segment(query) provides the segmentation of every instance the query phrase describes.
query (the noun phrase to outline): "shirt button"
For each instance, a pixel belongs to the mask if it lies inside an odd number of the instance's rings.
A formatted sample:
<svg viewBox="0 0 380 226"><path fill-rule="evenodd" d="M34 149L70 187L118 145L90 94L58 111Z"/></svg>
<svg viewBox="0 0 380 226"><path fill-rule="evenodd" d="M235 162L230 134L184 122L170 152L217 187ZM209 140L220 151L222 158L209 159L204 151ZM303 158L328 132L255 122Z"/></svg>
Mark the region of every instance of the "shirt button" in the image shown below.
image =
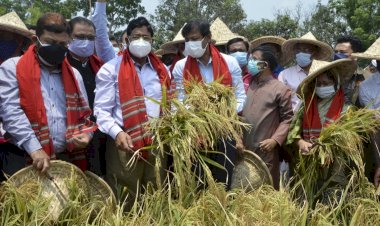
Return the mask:
<svg viewBox="0 0 380 226"><path fill-rule="evenodd" d="M53 103L52 105L53 109L55 106Z"/></svg>
<svg viewBox="0 0 380 226"><path fill-rule="evenodd" d="M56 120L53 120L53 123L56 123Z"/></svg>
<svg viewBox="0 0 380 226"><path fill-rule="evenodd" d="M53 88L50 89L53 90Z"/></svg>

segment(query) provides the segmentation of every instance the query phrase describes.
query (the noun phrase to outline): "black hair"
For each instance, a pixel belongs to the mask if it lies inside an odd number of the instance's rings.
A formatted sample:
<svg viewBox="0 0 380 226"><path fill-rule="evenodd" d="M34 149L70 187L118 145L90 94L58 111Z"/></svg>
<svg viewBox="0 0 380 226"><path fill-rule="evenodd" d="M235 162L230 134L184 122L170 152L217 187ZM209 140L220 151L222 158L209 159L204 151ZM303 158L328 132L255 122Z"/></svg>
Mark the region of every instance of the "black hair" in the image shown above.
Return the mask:
<svg viewBox="0 0 380 226"><path fill-rule="evenodd" d="M271 71L274 71L278 64L275 56L272 52L267 49L269 48L263 48L263 46L261 46L259 47L253 48L251 51L251 53L253 53L257 51L261 51L262 53L262 61L266 61L267 62L269 67Z"/></svg>
<svg viewBox="0 0 380 226"><path fill-rule="evenodd" d="M45 14L38 19L36 26L36 34L39 38L42 35L45 30L51 32L57 33L61 33L66 32L64 33L70 34L71 32L69 24L66 21L62 14L56 13L51 13L51 12Z"/></svg>
<svg viewBox="0 0 380 226"><path fill-rule="evenodd" d="M93 27L94 31L96 31L96 28L93 22L90 20L86 18L82 17L76 17L72 19L69 21L70 29L71 27L71 32L73 32L74 28L75 25L78 24L83 24L88 25L92 27Z"/></svg>
<svg viewBox="0 0 380 226"><path fill-rule="evenodd" d="M227 52L229 52L229 46L235 43L242 42L243 42L248 52L249 48L249 43L243 39L239 37L238 37L236 38L231 39L227 42L226 47Z"/></svg>
<svg viewBox="0 0 380 226"><path fill-rule="evenodd" d="M148 20L144 17L138 17L138 18L131 20L128 25L126 31L127 35L130 36L132 32L135 28L140 28L144 26L146 26L148 30L148 32L151 34L152 38L154 34L153 29L151 25Z"/></svg>
<svg viewBox="0 0 380 226"><path fill-rule="evenodd" d="M36 30L37 26L35 25L29 24L25 24L28 30Z"/></svg>
<svg viewBox="0 0 380 226"><path fill-rule="evenodd" d="M183 27L182 32L182 36L185 37L190 34L193 29L197 29L203 37L204 37L211 34L210 28L210 24L208 22L200 20L194 20L189 22Z"/></svg>
<svg viewBox="0 0 380 226"><path fill-rule="evenodd" d="M119 42L117 38L115 36L111 35L110 34L109 39L111 41L115 41L118 45L119 43Z"/></svg>
<svg viewBox="0 0 380 226"><path fill-rule="evenodd" d="M342 36L337 39L337 44L350 42L353 53L359 52L363 52L363 46L361 40L355 37L351 36Z"/></svg>

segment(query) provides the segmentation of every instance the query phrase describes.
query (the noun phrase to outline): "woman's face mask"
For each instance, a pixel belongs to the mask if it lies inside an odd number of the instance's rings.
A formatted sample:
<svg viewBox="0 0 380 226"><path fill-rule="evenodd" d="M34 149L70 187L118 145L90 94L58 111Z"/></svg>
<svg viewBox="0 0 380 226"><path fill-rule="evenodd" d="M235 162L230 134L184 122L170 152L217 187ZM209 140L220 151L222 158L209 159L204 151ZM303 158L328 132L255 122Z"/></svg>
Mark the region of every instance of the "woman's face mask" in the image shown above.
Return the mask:
<svg viewBox="0 0 380 226"><path fill-rule="evenodd" d="M335 93L336 92L335 87L334 85L329 85L331 86L316 87L316 94L319 98L323 99L327 98L332 97Z"/></svg>

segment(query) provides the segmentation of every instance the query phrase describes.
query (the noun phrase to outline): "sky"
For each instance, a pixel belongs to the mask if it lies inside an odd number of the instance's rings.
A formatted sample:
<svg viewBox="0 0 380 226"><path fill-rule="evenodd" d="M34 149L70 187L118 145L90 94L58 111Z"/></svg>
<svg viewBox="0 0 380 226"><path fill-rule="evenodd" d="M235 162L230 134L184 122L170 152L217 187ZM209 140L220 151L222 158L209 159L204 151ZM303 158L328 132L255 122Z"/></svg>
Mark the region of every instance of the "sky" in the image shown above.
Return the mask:
<svg viewBox="0 0 380 226"><path fill-rule="evenodd" d="M247 15L247 21L253 20L270 19L274 19L274 14L276 10L289 9L293 9L296 7L297 3L301 2L303 7L308 10L319 1L317 0L259 0L240 0L241 3ZM142 6L144 6L148 14L154 14L154 11L159 3L159 0L142 0ZM321 0L322 4L326 4L329 0Z"/></svg>

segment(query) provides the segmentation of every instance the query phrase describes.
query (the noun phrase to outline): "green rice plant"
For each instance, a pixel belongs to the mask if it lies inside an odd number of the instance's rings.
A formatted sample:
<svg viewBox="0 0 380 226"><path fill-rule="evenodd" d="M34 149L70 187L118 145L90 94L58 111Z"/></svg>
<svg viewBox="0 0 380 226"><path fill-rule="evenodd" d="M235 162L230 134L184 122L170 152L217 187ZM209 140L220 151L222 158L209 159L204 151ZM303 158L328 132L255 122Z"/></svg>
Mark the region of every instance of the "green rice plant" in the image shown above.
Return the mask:
<svg viewBox="0 0 380 226"><path fill-rule="evenodd" d="M338 175L334 173L340 173L345 170L355 170L360 178L364 178L363 147L363 143L369 140L370 134L374 132L380 125L380 118L377 118L377 110L349 108L340 118L328 126L323 128L319 137L314 141L314 145L310 152L307 156L299 154L299 161L295 169L296 177L295 186L304 193L310 204L314 203L320 196L326 188L332 186L332 178ZM322 175L331 165L338 169L326 178ZM345 175L349 175L348 171Z"/></svg>

